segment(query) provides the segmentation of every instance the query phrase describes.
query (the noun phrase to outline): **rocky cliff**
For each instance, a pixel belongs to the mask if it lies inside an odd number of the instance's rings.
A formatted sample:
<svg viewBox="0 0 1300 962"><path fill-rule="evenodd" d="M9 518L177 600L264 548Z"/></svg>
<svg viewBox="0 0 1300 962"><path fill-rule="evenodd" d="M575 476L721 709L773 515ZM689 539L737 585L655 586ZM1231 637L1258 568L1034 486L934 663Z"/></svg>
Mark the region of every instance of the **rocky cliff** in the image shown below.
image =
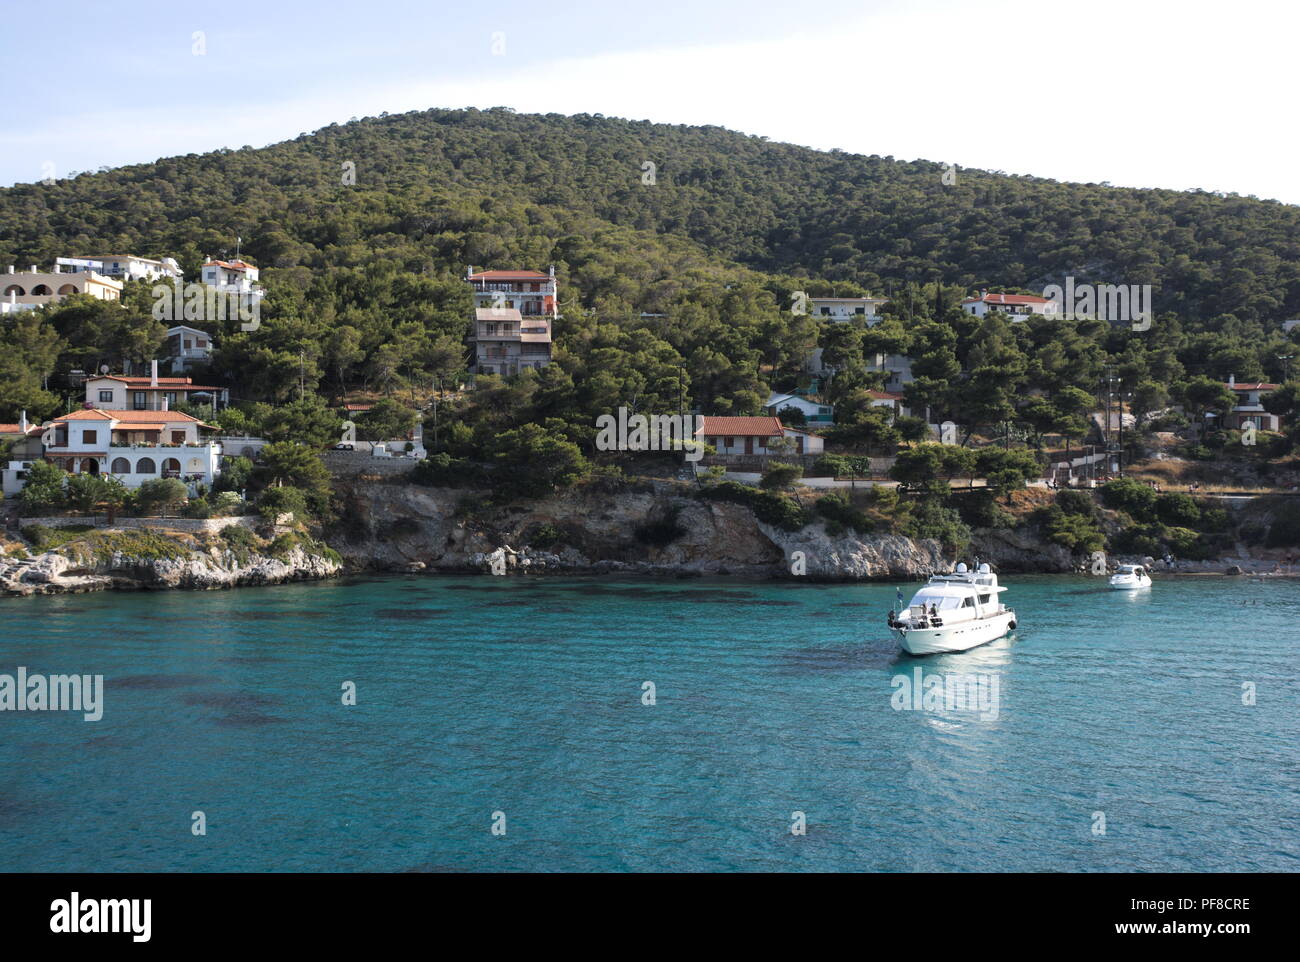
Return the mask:
<svg viewBox="0 0 1300 962"><path fill-rule="evenodd" d="M215 546L187 545L179 540L175 550L160 556L156 551L144 554L129 549L87 554L69 546L24 557L0 556L0 593L9 596L84 592L104 590L141 590L170 588L211 589L250 585L261 585L331 577L343 570L339 558L297 546L276 556Z"/></svg>
<svg viewBox="0 0 1300 962"><path fill-rule="evenodd" d="M695 499L688 486L656 482L614 492L578 488L526 504L483 510L466 490L357 482L340 485L346 523L329 539L351 567L390 570L449 570L505 573L522 569L598 573L619 572L683 575L734 575L769 578L801 575L818 580L914 578L949 569L956 559L935 540L916 541L897 535L858 536L850 532L832 536L820 521L792 533L758 520L746 505ZM1070 571L1071 560L1066 550L1040 542L1031 532L982 532L970 551L1006 570Z"/></svg>

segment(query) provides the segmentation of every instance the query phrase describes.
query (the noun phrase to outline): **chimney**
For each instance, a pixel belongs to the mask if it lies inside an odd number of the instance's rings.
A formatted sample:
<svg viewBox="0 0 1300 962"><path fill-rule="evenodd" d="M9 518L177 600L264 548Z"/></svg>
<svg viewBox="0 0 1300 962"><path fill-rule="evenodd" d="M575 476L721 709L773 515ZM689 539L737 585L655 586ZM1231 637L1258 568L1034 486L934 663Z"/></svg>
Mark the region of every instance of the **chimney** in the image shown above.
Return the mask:
<svg viewBox="0 0 1300 962"><path fill-rule="evenodd" d="M151 361L150 387L158 387L158 363L156 359Z"/></svg>
<svg viewBox="0 0 1300 962"><path fill-rule="evenodd" d="M24 409L20 414L19 425L20 432L25 436L29 428L26 412Z"/></svg>
<svg viewBox="0 0 1300 962"><path fill-rule="evenodd" d="M1231 389L1235 387L1235 373L1230 373L1228 381L1228 385Z"/></svg>
<svg viewBox="0 0 1300 962"><path fill-rule="evenodd" d="M38 265L33 264L32 266L31 264L31 273L39 273Z"/></svg>
<svg viewBox="0 0 1300 962"><path fill-rule="evenodd" d="M15 265L10 264L8 267L7 274L15 274Z"/></svg>
<svg viewBox="0 0 1300 962"><path fill-rule="evenodd" d="M471 279L474 272L472 263L471 265L467 265L467 271L466 278L467 280Z"/></svg>
<svg viewBox="0 0 1300 962"><path fill-rule="evenodd" d="M169 410L168 399L167 395L164 393L162 396L160 410L165 411Z"/></svg>

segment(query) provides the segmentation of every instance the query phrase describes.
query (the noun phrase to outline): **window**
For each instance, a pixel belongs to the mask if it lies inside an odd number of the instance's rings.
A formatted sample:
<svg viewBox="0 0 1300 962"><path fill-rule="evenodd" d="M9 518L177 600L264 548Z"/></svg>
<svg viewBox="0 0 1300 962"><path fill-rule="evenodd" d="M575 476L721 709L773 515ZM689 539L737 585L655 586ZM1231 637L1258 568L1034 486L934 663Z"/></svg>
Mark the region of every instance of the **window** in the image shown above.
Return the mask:
<svg viewBox="0 0 1300 962"><path fill-rule="evenodd" d="M724 447L731 447L733 443L733 437L724 437Z"/></svg>
<svg viewBox="0 0 1300 962"><path fill-rule="evenodd" d="M169 407L173 407L176 403L177 399L177 392L166 392L166 397Z"/></svg>
<svg viewBox="0 0 1300 962"><path fill-rule="evenodd" d="M820 309L823 316L828 316L832 313L829 307L823 307Z"/></svg>
<svg viewBox="0 0 1300 962"><path fill-rule="evenodd" d="M112 461L111 470L112 474L130 474L130 464L128 460L124 458L117 458Z"/></svg>
<svg viewBox="0 0 1300 962"><path fill-rule="evenodd" d="M133 407L137 410L146 410L148 405L147 396L147 392L137 391L133 393Z"/></svg>
<svg viewBox="0 0 1300 962"><path fill-rule="evenodd" d="M990 599L990 594L979 594L979 600L980 604L985 604L989 603Z"/></svg>
<svg viewBox="0 0 1300 962"><path fill-rule="evenodd" d="M155 474L157 470L155 462L150 458L146 457L139 460L136 465L136 473L141 474Z"/></svg>
<svg viewBox="0 0 1300 962"><path fill-rule="evenodd" d="M113 390L99 390L99 402L112 402L113 398Z"/></svg>
<svg viewBox="0 0 1300 962"><path fill-rule="evenodd" d="M176 444L184 443L186 438L186 432L183 430L173 430L171 433L171 437L172 443L178 443Z"/></svg>
<svg viewBox="0 0 1300 962"><path fill-rule="evenodd" d="M97 443L97 430L83 430L82 440L84 444L91 445Z"/></svg>
<svg viewBox="0 0 1300 962"><path fill-rule="evenodd" d="M968 596L963 599L961 607L965 608L969 607L974 608L974 598L969 596Z"/></svg>
<svg viewBox="0 0 1300 962"><path fill-rule="evenodd" d="M860 306L856 307L854 313L860 315L865 313L865 308Z"/></svg>

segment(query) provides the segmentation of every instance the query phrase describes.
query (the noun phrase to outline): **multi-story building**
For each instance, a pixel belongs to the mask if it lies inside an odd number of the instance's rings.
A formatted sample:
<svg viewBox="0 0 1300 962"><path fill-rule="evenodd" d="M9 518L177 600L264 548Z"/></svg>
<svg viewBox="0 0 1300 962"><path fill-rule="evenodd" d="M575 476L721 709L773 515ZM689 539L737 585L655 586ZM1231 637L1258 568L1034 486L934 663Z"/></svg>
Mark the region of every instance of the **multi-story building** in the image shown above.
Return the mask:
<svg viewBox="0 0 1300 962"><path fill-rule="evenodd" d="M260 301L264 294L264 289L258 285L260 269L241 260L227 261L216 260L209 257L201 267L200 276L201 282L213 288L219 293L239 295L249 299L254 303Z"/></svg>
<svg viewBox="0 0 1300 962"><path fill-rule="evenodd" d="M524 317L558 317L558 302L557 283L553 265L547 273L530 270L487 270L475 272L472 266L467 271L467 280L472 285L476 308L516 309Z"/></svg>
<svg viewBox="0 0 1300 962"><path fill-rule="evenodd" d="M1058 312L1058 305L1047 298L1031 295L989 293L983 290L979 296L963 300L962 307L969 314L982 318L991 312L1020 316L1054 314Z"/></svg>
<svg viewBox="0 0 1300 962"><path fill-rule="evenodd" d="M105 410L86 408L57 418L43 426L44 458L69 472L113 475L132 489L153 478L177 478L187 482L211 484L220 472L221 446L204 438L200 432L213 427L190 415L175 411Z"/></svg>
<svg viewBox="0 0 1300 962"><path fill-rule="evenodd" d="M30 310L52 303L57 303L72 294L85 294L103 300L119 300L123 289L123 283L91 270L73 273L63 273L58 271L42 272L34 264L29 271L19 272L11 265L6 273L0 276L0 313L15 313L22 310Z"/></svg>
<svg viewBox="0 0 1300 962"><path fill-rule="evenodd" d="M483 374L513 375L527 369L545 367L551 360L551 334L550 318L542 316L522 317L517 309L477 308L475 314L475 329L474 336L476 372Z"/></svg>
<svg viewBox="0 0 1300 962"><path fill-rule="evenodd" d="M1262 402L1262 395L1278 388L1278 384L1263 382L1236 382L1234 374L1229 374L1229 380L1223 384L1236 395L1237 404L1226 414L1224 428L1232 430L1243 430L1248 423L1253 424L1257 430L1276 432L1280 430L1281 424L1279 416L1267 411Z"/></svg>
<svg viewBox="0 0 1300 962"><path fill-rule="evenodd" d="M808 297L808 312L815 317L840 322L848 322L856 319L865 321L870 327L882 320L879 310L889 299L881 297Z"/></svg>
<svg viewBox="0 0 1300 962"><path fill-rule="evenodd" d="M67 268L67 273L95 272L101 275L123 280L155 280L159 278L181 279L184 272L173 258L165 257L158 260L130 255L91 255L82 257L56 258L56 270Z"/></svg>
<svg viewBox="0 0 1300 962"><path fill-rule="evenodd" d="M180 324L167 330L168 353L172 371L185 371L194 362L208 362L211 358L213 347L211 338L207 332Z"/></svg>
<svg viewBox="0 0 1300 962"><path fill-rule="evenodd" d="M476 273L471 266L467 273L467 281L472 285L475 304L474 328L471 337L474 346L476 371L483 374L514 375L525 369L545 367L552 360L552 322L558 315L557 285L553 266L548 274L529 270L487 270Z"/></svg>
<svg viewBox="0 0 1300 962"><path fill-rule="evenodd" d="M229 388L212 385L197 384L189 377L159 377L158 362L152 360L150 376L100 375L88 377L85 383L85 403L88 408L122 411L126 410L151 411L174 409L177 404L210 405L214 407L226 407L229 399Z"/></svg>

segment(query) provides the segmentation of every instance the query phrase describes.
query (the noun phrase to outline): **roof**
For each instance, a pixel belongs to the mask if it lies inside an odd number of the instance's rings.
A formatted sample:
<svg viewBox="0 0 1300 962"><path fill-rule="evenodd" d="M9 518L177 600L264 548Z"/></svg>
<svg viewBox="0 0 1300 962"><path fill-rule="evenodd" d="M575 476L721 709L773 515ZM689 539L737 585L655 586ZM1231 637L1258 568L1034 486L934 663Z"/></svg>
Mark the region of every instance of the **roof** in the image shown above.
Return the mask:
<svg viewBox="0 0 1300 962"><path fill-rule="evenodd" d="M783 435L783 425L778 417L770 416L703 416L702 427L695 433L707 436L758 436L762 437L779 436Z"/></svg>
<svg viewBox="0 0 1300 962"><path fill-rule="evenodd" d="M1263 382L1237 382L1233 385L1223 381L1224 386L1236 391L1272 391L1278 388L1278 384Z"/></svg>
<svg viewBox="0 0 1300 962"><path fill-rule="evenodd" d="M1015 305L1040 304L1050 303L1050 299L1032 295L999 294L984 294L979 297L970 298L963 300L963 304L984 302L990 304Z"/></svg>
<svg viewBox="0 0 1300 962"><path fill-rule="evenodd" d="M23 434L19 424L15 423L0 423L0 434Z"/></svg>
<svg viewBox="0 0 1300 962"><path fill-rule="evenodd" d="M362 412L371 410L374 405L370 402L349 402L344 405L345 410L350 411L360 411Z"/></svg>
<svg viewBox="0 0 1300 962"><path fill-rule="evenodd" d="M899 401L903 400L903 395L897 393L880 391L868 388L867 393L872 399L879 400L884 400Z"/></svg>
<svg viewBox="0 0 1300 962"><path fill-rule="evenodd" d="M832 302L855 303L866 301L879 302L884 303L890 299L886 297L867 296L855 297L827 297L809 296L808 300L812 302Z"/></svg>
<svg viewBox="0 0 1300 962"><path fill-rule="evenodd" d="M517 308L476 308L475 314L478 321L522 321L522 316Z"/></svg>
<svg viewBox="0 0 1300 962"><path fill-rule="evenodd" d="M189 377L158 377L156 386L150 376L98 375L86 378L88 382L107 379L119 381L134 389L175 390L199 391L208 390L225 390L221 386L194 384Z"/></svg>
<svg viewBox="0 0 1300 962"><path fill-rule="evenodd" d="M468 275L470 280L551 280L551 274L530 270L485 270Z"/></svg>
<svg viewBox="0 0 1300 962"><path fill-rule="evenodd" d="M218 266L227 269L239 271L253 270L257 270L258 268L241 260L230 261L230 262L212 259L210 258L201 266Z"/></svg>
<svg viewBox="0 0 1300 962"><path fill-rule="evenodd" d="M191 422L202 424L200 419L179 411L121 410L82 409L54 419L55 422L90 420L112 420L128 423L154 423L161 421L168 423Z"/></svg>

